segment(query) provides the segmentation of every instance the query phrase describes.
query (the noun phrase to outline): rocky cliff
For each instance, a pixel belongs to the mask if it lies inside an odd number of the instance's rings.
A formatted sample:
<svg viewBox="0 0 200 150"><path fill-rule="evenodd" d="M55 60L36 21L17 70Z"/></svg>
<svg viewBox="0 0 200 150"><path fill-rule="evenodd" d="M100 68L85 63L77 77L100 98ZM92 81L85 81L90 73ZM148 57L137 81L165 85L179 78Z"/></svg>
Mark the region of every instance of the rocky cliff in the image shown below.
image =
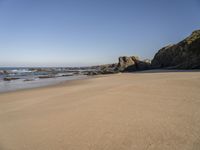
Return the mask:
<svg viewBox="0 0 200 150"><path fill-rule="evenodd" d="M107 74L121 72L131 72L140 70L155 69L162 68L183 69L195 69L199 68L200 70L200 30L196 30L188 37L182 41L178 43L173 45L169 45L160 49L155 55L152 61L148 60L142 60L144 61L139 60L139 58L135 56L131 56L129 57L125 56L119 57L119 60L117 64L111 64L105 65L95 66L95 71L91 71L87 74L91 75L102 74Z"/></svg>
<svg viewBox="0 0 200 150"><path fill-rule="evenodd" d="M155 68L167 68L186 69L193 69L200 68L200 30L196 30L188 37L182 41L174 45L170 45L163 48L158 51L154 57L152 61L152 67Z"/></svg>

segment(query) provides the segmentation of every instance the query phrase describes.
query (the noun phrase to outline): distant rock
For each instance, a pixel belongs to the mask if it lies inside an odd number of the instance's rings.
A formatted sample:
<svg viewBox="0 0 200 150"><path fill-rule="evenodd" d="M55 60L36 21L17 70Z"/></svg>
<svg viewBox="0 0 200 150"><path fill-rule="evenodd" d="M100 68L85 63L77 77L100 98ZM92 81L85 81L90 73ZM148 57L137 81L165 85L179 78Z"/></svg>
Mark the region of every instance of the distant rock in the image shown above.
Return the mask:
<svg viewBox="0 0 200 150"><path fill-rule="evenodd" d="M56 74L58 72L57 68L29 68L29 71L36 72L41 72L52 73Z"/></svg>
<svg viewBox="0 0 200 150"><path fill-rule="evenodd" d="M44 76L40 76L37 78L41 79L54 78L56 77L53 75L42 75Z"/></svg>
<svg viewBox="0 0 200 150"><path fill-rule="evenodd" d="M195 69L200 68L200 30L196 30L188 37L182 41L174 45L169 45L165 47L164 47L157 52L152 61L152 67L155 68L165 68L184 69Z"/></svg>
<svg viewBox="0 0 200 150"><path fill-rule="evenodd" d="M19 79L21 78L11 77L6 77L2 80L6 81L10 81Z"/></svg>
<svg viewBox="0 0 200 150"><path fill-rule="evenodd" d="M5 70L0 70L0 75L5 75L9 74L9 72Z"/></svg>

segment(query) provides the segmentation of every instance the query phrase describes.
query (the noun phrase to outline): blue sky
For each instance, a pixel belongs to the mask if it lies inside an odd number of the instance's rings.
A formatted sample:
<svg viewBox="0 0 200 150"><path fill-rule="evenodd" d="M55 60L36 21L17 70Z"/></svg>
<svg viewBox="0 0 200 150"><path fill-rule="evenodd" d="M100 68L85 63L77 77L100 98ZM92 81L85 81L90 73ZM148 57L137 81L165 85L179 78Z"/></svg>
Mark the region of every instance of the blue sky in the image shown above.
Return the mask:
<svg viewBox="0 0 200 150"><path fill-rule="evenodd" d="M152 1L148 0L0 0L0 66L80 66L102 64L117 62L119 56L130 55L135 55L144 58L152 58L158 49L169 44L175 43L181 40L190 34L193 30L200 29L200 0L156 0Z"/></svg>

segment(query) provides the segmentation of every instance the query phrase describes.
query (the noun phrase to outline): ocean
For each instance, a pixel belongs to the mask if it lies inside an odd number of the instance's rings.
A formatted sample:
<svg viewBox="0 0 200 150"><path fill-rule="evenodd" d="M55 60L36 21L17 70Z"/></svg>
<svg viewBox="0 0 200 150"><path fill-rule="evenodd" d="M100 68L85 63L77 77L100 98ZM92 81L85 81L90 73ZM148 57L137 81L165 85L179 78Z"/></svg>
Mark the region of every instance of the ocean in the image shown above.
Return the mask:
<svg viewBox="0 0 200 150"><path fill-rule="evenodd" d="M57 84L65 81L72 80L87 78L87 75L83 74L87 71L85 69L77 68L58 68L60 67L54 68L55 67L49 68L42 68L38 67L38 68L18 67L0 67L0 93L5 92L14 91L22 89L34 88L39 87Z"/></svg>

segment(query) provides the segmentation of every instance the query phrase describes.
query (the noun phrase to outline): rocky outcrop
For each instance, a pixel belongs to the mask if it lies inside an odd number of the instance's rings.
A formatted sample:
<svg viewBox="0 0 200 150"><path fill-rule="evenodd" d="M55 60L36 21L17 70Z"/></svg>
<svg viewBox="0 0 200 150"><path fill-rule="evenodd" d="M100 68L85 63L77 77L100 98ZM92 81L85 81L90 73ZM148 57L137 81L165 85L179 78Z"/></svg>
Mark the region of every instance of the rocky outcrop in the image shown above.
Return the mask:
<svg viewBox="0 0 200 150"><path fill-rule="evenodd" d="M138 58L134 56L129 57L125 56L121 57L119 57L119 59L118 66L117 66L119 71L124 71L128 69L131 70L136 70L137 63L136 62Z"/></svg>
<svg viewBox="0 0 200 150"><path fill-rule="evenodd" d="M117 64L95 66L95 71L92 71L88 72L89 75L106 74L121 72L131 72L135 71L151 69L158 68L164 68L185 69L193 69L200 68L200 30L196 30L188 37L182 41L177 44L173 45L169 45L165 47L164 47L157 52L152 61L148 60L142 60L144 61L139 60L139 58L134 56L126 57L128 56L119 57L119 60Z"/></svg>
<svg viewBox="0 0 200 150"><path fill-rule="evenodd" d="M119 71L126 72L130 72L140 70L145 70L150 68L150 62L146 60L144 61L139 60L139 58L134 56L129 57L125 56L121 57L119 57L119 60L117 68Z"/></svg>
<svg viewBox="0 0 200 150"><path fill-rule="evenodd" d="M117 64L108 64L104 65L94 66L90 67L94 70L88 71L87 70L85 74L88 75L94 75L107 74L111 74L119 72L116 70Z"/></svg>
<svg viewBox="0 0 200 150"><path fill-rule="evenodd" d="M107 74L111 74L121 72L131 72L135 71L142 70L150 69L150 61L148 60L141 61L138 57L132 56L131 57L123 56L124 57L119 57L119 60L117 64L111 64L96 66L90 67L94 69L94 70L85 72L88 75L92 75Z"/></svg>
<svg viewBox="0 0 200 150"><path fill-rule="evenodd" d="M155 68L165 68L184 69L195 69L200 68L200 30L196 30L188 37L182 41L177 44L167 46L159 50L154 57L152 61L152 67Z"/></svg>

